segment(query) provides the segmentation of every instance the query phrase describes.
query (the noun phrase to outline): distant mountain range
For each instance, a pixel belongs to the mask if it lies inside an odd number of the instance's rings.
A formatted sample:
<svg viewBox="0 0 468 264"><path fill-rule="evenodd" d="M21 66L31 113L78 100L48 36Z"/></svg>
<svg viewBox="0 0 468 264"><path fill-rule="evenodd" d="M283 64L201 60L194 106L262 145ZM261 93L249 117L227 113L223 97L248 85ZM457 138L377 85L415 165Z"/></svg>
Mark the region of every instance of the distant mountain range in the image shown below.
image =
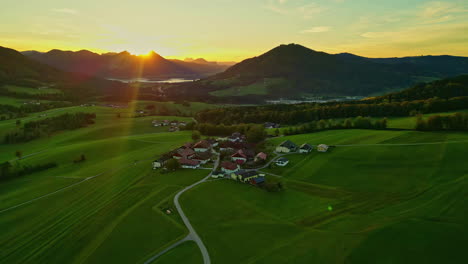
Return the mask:
<svg viewBox="0 0 468 264"><path fill-rule="evenodd" d="M218 73L224 71L229 65L213 62L209 62L201 58L197 59L176 60L166 59L153 51L149 54L144 56L139 56L133 55L128 52L98 54L85 50L75 52L71 51L55 50L43 53L35 51L25 51L23 54L35 60L64 71L81 73L94 76L106 78L125 79L141 78L154 79L179 78L197 79Z"/></svg>
<svg viewBox="0 0 468 264"><path fill-rule="evenodd" d="M199 97L203 95L225 100L242 101L238 98L258 99L291 98L321 96L366 96L401 90L417 83L468 73L468 57L442 56L424 56L416 57L375 59L362 57L347 53L333 55L322 52L318 52L296 44L280 45L260 56L245 60L229 68L223 72L195 82L177 85L172 89L168 90L168 94L176 96Z"/></svg>

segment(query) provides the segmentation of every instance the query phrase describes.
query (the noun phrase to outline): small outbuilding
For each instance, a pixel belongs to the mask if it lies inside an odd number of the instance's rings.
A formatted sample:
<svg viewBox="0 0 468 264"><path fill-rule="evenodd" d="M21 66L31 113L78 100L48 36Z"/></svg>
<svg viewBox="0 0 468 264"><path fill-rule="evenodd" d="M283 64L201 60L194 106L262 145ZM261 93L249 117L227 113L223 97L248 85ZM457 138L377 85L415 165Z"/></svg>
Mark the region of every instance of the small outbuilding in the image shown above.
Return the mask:
<svg viewBox="0 0 468 264"><path fill-rule="evenodd" d="M286 166L289 162L289 160L287 158L283 157L280 158L275 162L277 166L281 166L282 167Z"/></svg>
<svg viewBox="0 0 468 264"><path fill-rule="evenodd" d="M329 146L325 144L319 144L317 147L317 151L320 152L327 152L329 148Z"/></svg>
<svg viewBox="0 0 468 264"><path fill-rule="evenodd" d="M310 153L313 149L313 147L309 144L306 143L302 144L299 148L299 152L302 153Z"/></svg>

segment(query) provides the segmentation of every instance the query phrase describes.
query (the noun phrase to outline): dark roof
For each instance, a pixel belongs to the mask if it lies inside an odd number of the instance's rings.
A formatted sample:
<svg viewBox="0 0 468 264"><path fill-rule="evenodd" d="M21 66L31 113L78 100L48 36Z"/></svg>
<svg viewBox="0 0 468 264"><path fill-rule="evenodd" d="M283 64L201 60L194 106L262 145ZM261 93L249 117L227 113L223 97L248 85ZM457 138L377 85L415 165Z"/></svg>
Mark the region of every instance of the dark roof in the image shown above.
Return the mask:
<svg viewBox="0 0 468 264"><path fill-rule="evenodd" d="M259 176L259 177L251 179L251 181L250 179L251 183L256 184L264 183L265 181L265 177L261 176Z"/></svg>
<svg viewBox="0 0 468 264"><path fill-rule="evenodd" d="M246 178L258 175L258 172L256 171L242 171L235 174L239 175L242 178Z"/></svg>
<svg viewBox="0 0 468 264"><path fill-rule="evenodd" d="M280 146L285 147L289 149L297 148L297 145L291 141L289 140L287 140L283 142L280 145Z"/></svg>
<svg viewBox="0 0 468 264"><path fill-rule="evenodd" d="M276 161L279 162L285 162L289 161L287 158L283 157L280 158Z"/></svg>
<svg viewBox="0 0 468 264"><path fill-rule="evenodd" d="M183 149L178 149L177 154L180 154L177 156L185 157L195 154L195 151L189 148L185 148Z"/></svg>
<svg viewBox="0 0 468 264"><path fill-rule="evenodd" d="M301 149L311 150L313 147L310 145L306 143L305 143L301 145L300 148Z"/></svg>
<svg viewBox="0 0 468 264"><path fill-rule="evenodd" d="M238 168L238 165L234 163L226 161L222 162L221 166L226 169L230 170L234 170Z"/></svg>
<svg viewBox="0 0 468 264"><path fill-rule="evenodd" d="M202 140L198 142L192 147L195 148L210 148L211 146L211 144L206 140Z"/></svg>
<svg viewBox="0 0 468 264"><path fill-rule="evenodd" d="M191 160L184 158L182 158L178 160L179 163L183 165L187 165L194 166L199 165L199 162L195 160Z"/></svg>
<svg viewBox="0 0 468 264"><path fill-rule="evenodd" d="M212 154L209 152L199 152L197 153L196 153L194 157L191 159L200 160L206 160L210 159Z"/></svg>

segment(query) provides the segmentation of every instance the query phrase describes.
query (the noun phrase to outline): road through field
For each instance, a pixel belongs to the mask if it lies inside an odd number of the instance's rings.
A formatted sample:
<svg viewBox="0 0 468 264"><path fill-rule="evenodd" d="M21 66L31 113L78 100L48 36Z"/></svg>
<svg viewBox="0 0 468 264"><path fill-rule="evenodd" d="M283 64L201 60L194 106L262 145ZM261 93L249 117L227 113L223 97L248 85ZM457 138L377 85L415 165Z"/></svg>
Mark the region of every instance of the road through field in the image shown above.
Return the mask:
<svg viewBox="0 0 468 264"><path fill-rule="evenodd" d="M174 204L179 214L185 225L189 231L189 233L184 239L180 240L153 256L144 263L149 264L165 253L186 241L192 240L197 244L202 254L204 264L210 264L211 260L208 252L203 242L194 229L189 220L183 211L179 202L180 196L185 192L202 183L207 181L211 176L213 172L217 169L219 165L220 157L219 153L216 153L217 157L213 168L207 176L201 180L191 185L186 187L177 193L174 198Z"/></svg>

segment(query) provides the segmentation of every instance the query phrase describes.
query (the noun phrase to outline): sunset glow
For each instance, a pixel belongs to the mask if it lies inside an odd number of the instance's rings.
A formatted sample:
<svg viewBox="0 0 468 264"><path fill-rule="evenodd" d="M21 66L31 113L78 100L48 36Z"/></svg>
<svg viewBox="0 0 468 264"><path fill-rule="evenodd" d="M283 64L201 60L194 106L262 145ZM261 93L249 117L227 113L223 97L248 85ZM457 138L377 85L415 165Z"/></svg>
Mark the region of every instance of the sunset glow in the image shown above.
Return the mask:
<svg viewBox="0 0 468 264"><path fill-rule="evenodd" d="M417 0L374 1L356 0L319 0L315 1L297 0L265 0L253 1L243 0L235 1L217 0L183 1L179 0L169 1L137 0L132 2L103 0L98 2L87 0L76 2L65 2L57 0L34 1L30 0L19 6L16 1L3 1L0 13L0 45L20 50L32 50L47 51L51 49L74 50L87 49L98 53L128 51L134 54L147 54L151 49L168 58L200 57L211 60L230 60L238 61L257 55L283 43L298 43L313 49L332 53L349 52L370 57L383 57L437 54L468 55L468 40L465 35L468 30L468 2L461 0L439 1Z"/></svg>

